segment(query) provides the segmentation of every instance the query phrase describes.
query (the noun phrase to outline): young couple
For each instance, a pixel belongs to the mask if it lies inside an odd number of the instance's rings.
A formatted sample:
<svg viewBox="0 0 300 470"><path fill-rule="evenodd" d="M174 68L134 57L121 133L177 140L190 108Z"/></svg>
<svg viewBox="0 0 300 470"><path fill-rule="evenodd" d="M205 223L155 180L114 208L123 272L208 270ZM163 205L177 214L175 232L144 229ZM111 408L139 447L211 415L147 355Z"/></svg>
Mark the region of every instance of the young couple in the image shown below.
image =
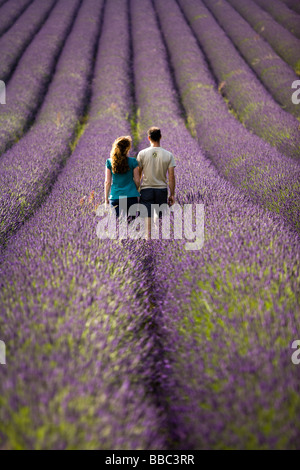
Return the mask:
<svg viewBox="0 0 300 470"><path fill-rule="evenodd" d="M119 217L120 199L127 196L127 212L132 205L139 203L146 207L147 215L146 234L147 238L151 238L151 218L153 215L150 207L155 204L160 206L168 203L171 207L175 202L175 162L173 154L160 146L161 136L161 132L159 128L153 127L148 130L148 138L150 142L150 147L140 151L136 159L128 156L132 141L130 136L119 137L114 143L111 152L110 157L106 162L105 189L105 202L106 206L110 205L114 207L116 212L116 216ZM168 196L167 174L170 192L170 196Z"/></svg>

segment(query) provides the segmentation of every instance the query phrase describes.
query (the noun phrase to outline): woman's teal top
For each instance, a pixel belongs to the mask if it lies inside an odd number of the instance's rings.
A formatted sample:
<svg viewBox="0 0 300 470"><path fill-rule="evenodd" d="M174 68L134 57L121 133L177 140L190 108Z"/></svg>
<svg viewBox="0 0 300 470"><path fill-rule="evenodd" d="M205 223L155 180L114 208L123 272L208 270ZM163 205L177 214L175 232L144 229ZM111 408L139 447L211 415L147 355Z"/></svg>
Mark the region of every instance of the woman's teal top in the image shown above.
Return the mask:
<svg viewBox="0 0 300 470"><path fill-rule="evenodd" d="M111 193L109 199L118 199L122 197L132 198L133 197L139 197L140 193L138 192L135 184L133 178L133 171L138 165L136 158L128 157L129 169L126 173L122 174L116 174L112 172L111 158L106 160L106 167L110 169L112 173L112 178Z"/></svg>

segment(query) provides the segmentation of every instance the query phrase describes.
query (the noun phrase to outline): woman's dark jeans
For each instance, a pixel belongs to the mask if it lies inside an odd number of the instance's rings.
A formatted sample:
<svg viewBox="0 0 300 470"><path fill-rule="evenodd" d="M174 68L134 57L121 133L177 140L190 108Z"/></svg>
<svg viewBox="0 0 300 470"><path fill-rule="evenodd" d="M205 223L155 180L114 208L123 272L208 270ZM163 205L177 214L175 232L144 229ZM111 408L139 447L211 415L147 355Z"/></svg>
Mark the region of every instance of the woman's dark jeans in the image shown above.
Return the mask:
<svg viewBox="0 0 300 470"><path fill-rule="evenodd" d="M128 217L128 212L131 206L135 205L133 204L138 204L138 199L137 197L133 197L131 198L127 198L127 215ZM119 199L113 199L111 200L110 201L110 205L114 207L115 207L116 215L118 218L119 216Z"/></svg>

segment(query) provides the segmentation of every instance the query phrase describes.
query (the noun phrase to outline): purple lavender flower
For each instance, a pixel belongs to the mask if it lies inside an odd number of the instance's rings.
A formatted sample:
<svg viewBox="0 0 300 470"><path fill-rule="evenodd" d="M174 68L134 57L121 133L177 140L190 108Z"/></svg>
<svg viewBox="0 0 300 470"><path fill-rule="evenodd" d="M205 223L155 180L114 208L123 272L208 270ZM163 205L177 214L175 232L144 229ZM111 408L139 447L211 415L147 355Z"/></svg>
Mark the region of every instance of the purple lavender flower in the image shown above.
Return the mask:
<svg viewBox="0 0 300 470"><path fill-rule="evenodd" d="M0 153L2 153L20 138L34 116L38 109L53 73L60 53L62 45L67 38L78 10L79 0L70 0L66 9L65 0L60 0L54 9L43 27L23 55L7 87L7 104L5 108L1 108L0 121Z"/></svg>
<svg viewBox="0 0 300 470"><path fill-rule="evenodd" d="M293 11L298 12L296 13L300 14L300 6L298 0L280 0L284 3Z"/></svg>
<svg viewBox="0 0 300 470"><path fill-rule="evenodd" d="M0 178L1 198L3 204L1 208L1 218L5 222L1 225L0 234L1 243L5 241L7 234L14 230L29 216L42 201L70 153L70 142L74 136L79 117L83 109L92 62L99 24L102 4L95 0L87 0L82 5L71 33L67 41L57 66L55 75L34 125L21 141L0 158L1 174ZM74 50L78 51L75 56Z"/></svg>
<svg viewBox="0 0 300 470"><path fill-rule="evenodd" d="M300 76L300 41L282 26L274 20L268 13L263 10L251 0L227 0L251 25L258 34L267 40L277 54L285 60L287 64L294 68L295 72Z"/></svg>
<svg viewBox="0 0 300 470"><path fill-rule="evenodd" d="M241 16L226 2L220 2L217 0L203 0L206 6L213 14L220 25L224 30L248 64L255 72L260 80L278 103L286 110L298 118L300 118L300 109L292 103L291 96L291 84L298 79L294 71L277 55L269 44L258 34L253 29Z"/></svg>
<svg viewBox="0 0 300 470"><path fill-rule="evenodd" d="M287 29L297 37L300 38L300 19L298 15L291 10L279 0L254 0L257 4L271 15L275 20Z"/></svg>
<svg viewBox="0 0 300 470"><path fill-rule="evenodd" d="M300 159L300 143L299 122L279 107L268 93L252 71L240 56L229 39L216 22L208 10L201 1L193 0L179 0L180 5L204 52L218 81L219 92L227 99L230 107L240 120L249 129L276 147L283 153L296 159Z"/></svg>
<svg viewBox="0 0 300 470"><path fill-rule="evenodd" d="M11 74L19 58L34 36L43 25L52 8L56 2L56 0L48 0L41 2L35 0L28 8L21 17L18 22L14 24L6 34L0 38L1 63L0 66L0 76L2 80L6 81Z"/></svg>
<svg viewBox="0 0 300 470"><path fill-rule="evenodd" d="M0 14L0 35L3 35L13 24L17 19L26 9L32 2L34 0L10 0L5 4L1 7Z"/></svg>

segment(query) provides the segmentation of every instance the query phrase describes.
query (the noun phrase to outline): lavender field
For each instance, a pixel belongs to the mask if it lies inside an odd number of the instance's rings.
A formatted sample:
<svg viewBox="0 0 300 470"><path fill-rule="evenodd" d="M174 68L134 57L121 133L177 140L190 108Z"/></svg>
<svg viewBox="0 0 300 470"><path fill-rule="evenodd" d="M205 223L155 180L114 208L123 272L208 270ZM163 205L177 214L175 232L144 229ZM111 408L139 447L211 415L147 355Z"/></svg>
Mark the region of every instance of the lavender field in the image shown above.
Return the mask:
<svg viewBox="0 0 300 470"><path fill-rule="evenodd" d="M59 449L109 450L300 449L300 359L292 362L293 343L300 339L300 108L292 98L298 91L291 85L300 79L300 0L0 0L0 79L5 85L6 101L0 104L0 343L5 346L5 360L0 361L0 450ZM147 144L147 129L158 125L162 131L162 146L173 152L176 160L176 201L180 204L204 204L204 247L194 251L186 251L185 240L102 240L97 237L98 207L104 203L105 162L117 136L132 135L134 144L130 154L133 158Z"/></svg>

